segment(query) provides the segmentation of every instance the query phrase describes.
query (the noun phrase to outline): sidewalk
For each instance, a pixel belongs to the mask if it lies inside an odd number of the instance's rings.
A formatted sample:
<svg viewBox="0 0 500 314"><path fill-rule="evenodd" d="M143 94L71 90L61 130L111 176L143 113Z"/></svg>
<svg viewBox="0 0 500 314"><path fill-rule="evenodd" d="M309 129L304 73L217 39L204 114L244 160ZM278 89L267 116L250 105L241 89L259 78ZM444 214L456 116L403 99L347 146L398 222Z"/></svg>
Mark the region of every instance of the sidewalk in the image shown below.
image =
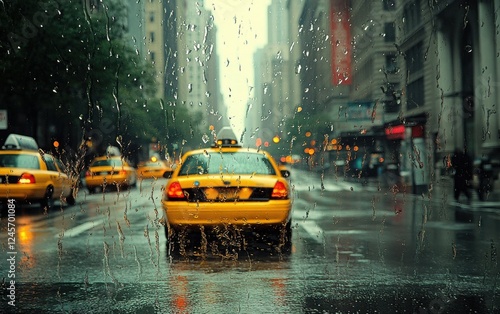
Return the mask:
<svg viewBox="0 0 500 314"><path fill-rule="evenodd" d="M390 190L394 193L398 193L417 196L423 194L427 196L436 197L440 198L444 195L446 195L448 203L455 203L453 187L453 178L450 176L441 176L432 183L423 186L423 191L419 193L414 193L412 184L408 179L389 172L384 173L379 177L360 177L350 176L340 170L336 172L332 168L321 170L326 177L336 177L348 183L366 187L375 187L386 191ZM480 201L475 189L471 189L472 201L475 204L483 204L483 206L479 205L477 207L489 206L500 207L500 179L494 182L494 189L487 197L485 201ZM461 203L466 203L466 197L462 194L460 198ZM311 169L297 169L309 172ZM316 173L321 172L316 169Z"/></svg>
<svg viewBox="0 0 500 314"><path fill-rule="evenodd" d="M435 189L434 195L440 194L448 192L449 201L455 202L454 196L453 183L453 178L449 177L442 177L440 181L436 184ZM471 189L472 198L472 202L483 203L497 202L500 203L500 181L496 181L494 184L493 191L489 193L484 201L480 201L476 189ZM460 197L460 201L465 201L466 197L462 194Z"/></svg>

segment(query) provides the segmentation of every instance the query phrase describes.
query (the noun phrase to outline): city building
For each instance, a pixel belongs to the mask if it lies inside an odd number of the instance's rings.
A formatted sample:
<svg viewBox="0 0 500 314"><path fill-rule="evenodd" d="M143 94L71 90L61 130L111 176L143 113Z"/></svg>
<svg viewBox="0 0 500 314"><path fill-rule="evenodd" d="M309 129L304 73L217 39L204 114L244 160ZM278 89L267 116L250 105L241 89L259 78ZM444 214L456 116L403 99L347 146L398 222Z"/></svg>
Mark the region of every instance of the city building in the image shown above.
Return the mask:
<svg viewBox="0 0 500 314"><path fill-rule="evenodd" d="M290 91L300 90L300 98L296 93L292 96L304 112L310 115L321 113L324 120L318 120L320 126L330 123L334 126L330 137L351 144L362 142L365 155L380 153L384 158L384 167L395 165L404 182L413 187L413 193L428 190L428 184L439 179L441 175L449 174L449 157L455 149L465 149L471 157L475 158L489 154L500 147L499 126L500 111L495 108L500 99L499 89L500 71L496 61L499 49L498 23L494 17L500 1L475 1L466 5L461 1L428 2L419 0L350 1L340 0L315 0L304 3L298 22L290 15L290 33L298 27L297 36L301 54L291 51L290 60L300 77L300 89L295 78L291 78ZM339 154L338 147L332 145L338 158L344 158L346 154ZM289 1L289 13L298 8Z"/></svg>
<svg viewBox="0 0 500 314"><path fill-rule="evenodd" d="M400 118L389 122L388 128L399 129L401 144L399 151L402 157L412 151L411 160L406 159L406 169L412 168L418 171L414 174L413 183L421 177L420 172L432 180L450 172L449 165L450 157L455 149L465 150L471 157L475 158L488 154L500 146L498 122L500 113L495 107L500 97L497 86L500 78L500 70L497 63L500 36L495 31L499 26L494 15L500 5L500 1L475 1L465 5L463 1L443 1L436 4L418 0L409 0L398 3L397 29L399 30L396 43L399 50L402 78L401 109ZM423 166L415 168L415 164Z"/></svg>
<svg viewBox="0 0 500 314"><path fill-rule="evenodd" d="M196 120L192 128L199 128L203 132L209 133L210 122L215 123L220 117L220 113L225 111L219 102L219 93L218 60L216 56L216 31L212 15L204 6L202 1L178 0L176 7L177 23L176 27L177 41L177 64L178 90L177 97L178 105L186 107Z"/></svg>
<svg viewBox="0 0 500 314"><path fill-rule="evenodd" d="M254 71L255 75L254 82L254 97L249 104L249 109L246 118L246 125L249 130L246 135L251 138L246 141L251 146L262 146L268 148L274 144L278 144L280 140L285 140L287 136L285 121L293 113L293 105L290 101L290 86L289 81L290 75L289 59L288 13L285 0L273 0L268 7L268 27L267 44L254 53Z"/></svg>

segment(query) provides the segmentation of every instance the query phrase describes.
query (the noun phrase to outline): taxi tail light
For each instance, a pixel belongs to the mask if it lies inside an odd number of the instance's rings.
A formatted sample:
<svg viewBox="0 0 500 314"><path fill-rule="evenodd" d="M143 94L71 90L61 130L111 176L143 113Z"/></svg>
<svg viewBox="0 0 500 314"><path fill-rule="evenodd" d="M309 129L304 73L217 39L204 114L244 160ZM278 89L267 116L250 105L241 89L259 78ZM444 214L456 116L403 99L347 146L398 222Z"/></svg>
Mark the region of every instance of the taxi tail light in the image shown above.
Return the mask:
<svg viewBox="0 0 500 314"><path fill-rule="evenodd" d="M169 183L168 187L165 192L167 198L172 199L181 199L185 198L184 192L179 182L176 181Z"/></svg>
<svg viewBox="0 0 500 314"><path fill-rule="evenodd" d="M18 182L18 183L23 184L31 184L36 183L36 181L34 175L27 173L23 173L20 178Z"/></svg>
<svg viewBox="0 0 500 314"><path fill-rule="evenodd" d="M120 170L119 173L119 175L126 175L127 173L127 171L125 170Z"/></svg>
<svg viewBox="0 0 500 314"><path fill-rule="evenodd" d="M88 176L92 176L92 173L90 171L86 171L85 176L90 177Z"/></svg>
<svg viewBox="0 0 500 314"><path fill-rule="evenodd" d="M275 185L272 192L271 198L274 199L283 199L288 197L288 190L286 186L283 182L279 181L275 184Z"/></svg>

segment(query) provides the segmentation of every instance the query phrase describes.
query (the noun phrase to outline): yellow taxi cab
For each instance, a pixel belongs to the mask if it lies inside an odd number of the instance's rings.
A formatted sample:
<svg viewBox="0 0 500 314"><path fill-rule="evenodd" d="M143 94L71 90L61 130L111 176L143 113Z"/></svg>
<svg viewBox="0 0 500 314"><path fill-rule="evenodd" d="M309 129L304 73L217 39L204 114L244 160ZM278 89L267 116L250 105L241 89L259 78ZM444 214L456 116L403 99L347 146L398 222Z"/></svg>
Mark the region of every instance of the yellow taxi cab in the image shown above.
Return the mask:
<svg viewBox="0 0 500 314"><path fill-rule="evenodd" d="M168 166L164 161L162 161L155 157L150 159L150 160L140 163L137 168L138 177L141 179L151 179L151 178L155 179L164 178L164 174L168 171L172 171L172 168Z"/></svg>
<svg viewBox="0 0 500 314"><path fill-rule="evenodd" d="M24 202L40 202L43 207L49 206L53 200L58 199L63 201L70 205L75 204L74 188L77 180L73 180L66 172L66 170L62 162L50 154L38 150L38 146L36 142L33 138L22 135L14 134L10 134L7 138L4 145L0 151L0 199L4 200L9 199L13 199Z"/></svg>
<svg viewBox="0 0 500 314"><path fill-rule="evenodd" d="M136 186L137 178L136 169L129 164L124 158L123 156L103 156L94 158L85 174L85 183L87 188L91 194L96 192L99 189L104 190L109 186L113 186L119 189L132 187Z"/></svg>
<svg viewBox="0 0 500 314"><path fill-rule="evenodd" d="M234 138L219 138L211 148L192 150L183 155L180 165L165 176L170 179L165 186L162 204L165 216L165 230L170 251L174 252L183 246L183 235L195 232L226 230L230 226L236 233L248 231L255 235L268 234L270 239L277 240L277 247L282 251L291 247L291 197L288 179L290 172L285 169L281 170L276 162L270 154L262 150L240 147Z"/></svg>

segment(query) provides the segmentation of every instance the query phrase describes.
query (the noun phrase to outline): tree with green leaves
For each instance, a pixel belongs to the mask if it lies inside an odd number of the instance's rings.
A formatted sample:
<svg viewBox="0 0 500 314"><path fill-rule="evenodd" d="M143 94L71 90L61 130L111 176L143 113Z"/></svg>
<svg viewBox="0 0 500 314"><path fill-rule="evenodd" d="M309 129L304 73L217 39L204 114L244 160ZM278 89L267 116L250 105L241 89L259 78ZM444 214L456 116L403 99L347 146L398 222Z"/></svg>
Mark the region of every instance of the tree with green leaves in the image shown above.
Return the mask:
<svg viewBox="0 0 500 314"><path fill-rule="evenodd" d="M52 0L14 0L8 2L0 1L0 108L8 108L12 131L22 130L48 146L51 137L62 137L76 150L82 141L92 137L101 152L108 145L121 146L126 150L133 142L136 146L147 142L153 137L174 141L189 137L190 128L186 122L191 120L186 110L175 106L173 101L155 99L156 86L154 69L125 42L125 9L121 1L102 1L95 7L88 6L87 1L75 0L58 1Z"/></svg>

